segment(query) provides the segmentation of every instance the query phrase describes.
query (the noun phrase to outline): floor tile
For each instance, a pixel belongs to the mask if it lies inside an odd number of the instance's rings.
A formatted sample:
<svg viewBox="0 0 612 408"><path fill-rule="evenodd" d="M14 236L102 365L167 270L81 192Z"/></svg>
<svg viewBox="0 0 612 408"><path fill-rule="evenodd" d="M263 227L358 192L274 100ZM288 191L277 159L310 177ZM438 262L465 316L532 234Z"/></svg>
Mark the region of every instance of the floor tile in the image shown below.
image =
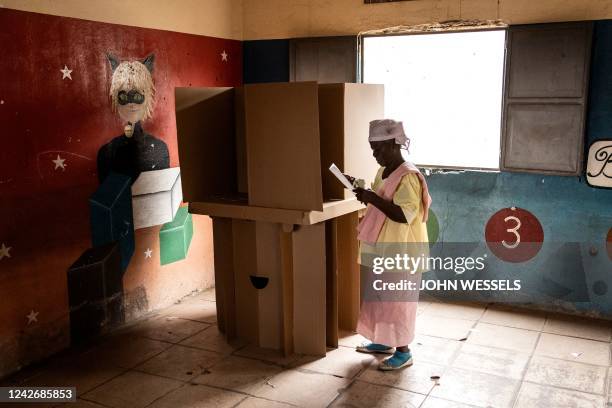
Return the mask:
<svg viewBox="0 0 612 408"><path fill-rule="evenodd" d="M608 402L609 406L612 406L612 367L609 367L608 370L608 377L607 375L608 381L607 388Z"/></svg>
<svg viewBox="0 0 612 408"><path fill-rule="evenodd" d="M607 321L591 319L587 319L582 317L565 316L557 315L559 316L548 317L544 326L543 331L549 333L582 338L603 341L610 341L611 329L611 324Z"/></svg>
<svg viewBox="0 0 612 408"><path fill-rule="evenodd" d="M605 393L606 367L568 361L541 356L534 356L530 363L524 380L536 383L572 389L574 390L603 395Z"/></svg>
<svg viewBox="0 0 612 408"><path fill-rule="evenodd" d="M609 343L545 333L542 333L534 354L572 361L598 365L608 366L610 363L610 345Z"/></svg>
<svg viewBox="0 0 612 408"><path fill-rule="evenodd" d="M480 406L492 406L498 408L512 407L516 392L521 381L510 379L503 377L455 368L450 368L440 379L440 384L433 389L430 395L453 401Z"/></svg>
<svg viewBox="0 0 612 408"><path fill-rule="evenodd" d="M415 363L422 361L442 365L449 365L455 356L457 352L463 343L458 341L435 337L417 334L410 346Z"/></svg>
<svg viewBox="0 0 612 408"><path fill-rule="evenodd" d="M367 341L367 339L358 333L354 333L346 331L340 330L339 333L338 345L343 347L354 348L362 343Z"/></svg>
<svg viewBox="0 0 612 408"><path fill-rule="evenodd" d="M253 397L248 397L239 404L236 408L287 408L294 407L294 405L290 405L285 403L274 401Z"/></svg>
<svg viewBox="0 0 612 408"><path fill-rule="evenodd" d="M434 382L430 376L442 376L445 370L444 366L427 363L420 361L416 361L413 365L404 369L392 371L382 371L378 369L378 363L375 362L357 377L359 380L380 385L388 386L423 394L427 394L434 386Z"/></svg>
<svg viewBox="0 0 612 408"><path fill-rule="evenodd" d="M153 403L149 408L208 408L212 407L219 408L228 408L233 407L246 397L245 395L196 384L188 384L175 390L160 398Z"/></svg>
<svg viewBox="0 0 612 408"><path fill-rule="evenodd" d="M468 343L500 348L509 349L531 354L537 342L539 333L535 331L494 325L486 323L478 323L475 328L471 332L467 341Z"/></svg>
<svg viewBox="0 0 612 408"><path fill-rule="evenodd" d="M252 345L248 345L235 351L234 354L238 356L246 357L269 362L287 367L292 365L302 356L297 354L293 354L286 357L282 351L262 348Z"/></svg>
<svg viewBox="0 0 612 408"><path fill-rule="evenodd" d="M216 323L217 318L216 313L216 303L200 299L194 299L182 303L176 304L160 312L163 316L179 318L213 324Z"/></svg>
<svg viewBox="0 0 612 408"><path fill-rule="evenodd" d="M244 346L245 342L241 341L237 341L228 343L225 338L216 325L212 325L206 329L184 340L179 344L216 352L228 354L240 347Z"/></svg>
<svg viewBox="0 0 612 408"><path fill-rule="evenodd" d="M507 308L503 306L489 306L483 315L480 319L480 322L493 324L497 325L524 329L537 331L541 331L544 325L546 318L545 314L537 311L525 311Z"/></svg>
<svg viewBox="0 0 612 408"><path fill-rule="evenodd" d="M206 369L210 367L222 359L224 355L218 353L185 346L175 345L140 365L135 367L135 370L142 371L147 373L171 378L182 381L187 381L200 375Z"/></svg>
<svg viewBox="0 0 612 408"><path fill-rule="evenodd" d="M457 340L467 337L471 329L476 321L459 319L436 316L426 316L424 313L416 317L416 332L420 334Z"/></svg>
<svg viewBox="0 0 612 408"><path fill-rule="evenodd" d="M209 327L211 325L195 321L165 316L161 316L156 318L148 320L129 329L130 334L157 340L169 342L173 343L177 343Z"/></svg>
<svg viewBox="0 0 612 408"><path fill-rule="evenodd" d="M111 338L95 347L89 352L98 359L109 363L118 367L131 368L143 362L169 348L172 344L155 340L122 334L122 335Z"/></svg>
<svg viewBox="0 0 612 408"><path fill-rule="evenodd" d="M106 383L83 395L83 399L90 400L110 407L119 408L140 408L145 407L172 390L184 385L181 382L165 378L137 372L130 371L121 375Z"/></svg>
<svg viewBox="0 0 612 408"><path fill-rule="evenodd" d="M343 388L346 388L350 384L350 380L329 375L323 374L302 372L290 369L282 372L273 377L264 385L253 391L255 396L276 401L285 402L291 404L313 408L320 407L325 407L331 403L337 396Z"/></svg>
<svg viewBox="0 0 612 408"><path fill-rule="evenodd" d="M352 349L344 347L338 347L340 348L328 350L325 357L320 357L304 356L291 365L292 368L300 368L322 373L330 374L347 378L353 378L361 371L367 368L375 359L373 354L360 353Z"/></svg>
<svg viewBox="0 0 612 408"><path fill-rule="evenodd" d="M120 368L113 365L90 354L86 354L76 357L70 361L62 361L46 368L37 375L31 378L20 386L39 386L56 387L67 386L76 387L77 395L81 395L124 372L126 368Z"/></svg>
<svg viewBox="0 0 612 408"><path fill-rule="evenodd" d="M194 294L181 299L181 303L196 302L202 301L202 300L214 302L216 301L216 295L215 297L216 292L214 286L198 293L194 293Z"/></svg>
<svg viewBox="0 0 612 408"><path fill-rule="evenodd" d="M426 308L423 313L423 316L438 316L451 318L455 319L474 320L474 321L480 319L485 310L486 306L485 305L465 303L445 303L431 302Z"/></svg>
<svg viewBox="0 0 612 408"><path fill-rule="evenodd" d="M103 405L83 400L77 400L76 403L70 403L69 405L67 404L66 408L99 408L103 407Z"/></svg>
<svg viewBox="0 0 612 408"><path fill-rule="evenodd" d="M336 407L365 408L375 407L380 408L411 407L418 408L426 396L408 391L357 381L350 386L351 387L343 391L341 394L331 406Z"/></svg>
<svg viewBox="0 0 612 408"><path fill-rule="evenodd" d="M515 408L532 408L536 407L557 408L602 408L605 403L604 398L601 396L575 391L566 390L557 388L524 382L519 393Z"/></svg>
<svg viewBox="0 0 612 408"><path fill-rule="evenodd" d="M530 357L529 354L504 349L488 347L469 343L465 343L451 365L455 367L519 380L522 378L524 372Z"/></svg>
<svg viewBox="0 0 612 408"><path fill-rule="evenodd" d="M240 392L249 393L265 384L271 377L281 372L282 368L276 365L252 359L234 356L229 356L224 359L193 380L193 382L209 385Z"/></svg>
<svg viewBox="0 0 612 408"><path fill-rule="evenodd" d="M469 405L453 401L446 400L430 396L426 398L426 399L420 407L421 408L471 408L475 406Z"/></svg>

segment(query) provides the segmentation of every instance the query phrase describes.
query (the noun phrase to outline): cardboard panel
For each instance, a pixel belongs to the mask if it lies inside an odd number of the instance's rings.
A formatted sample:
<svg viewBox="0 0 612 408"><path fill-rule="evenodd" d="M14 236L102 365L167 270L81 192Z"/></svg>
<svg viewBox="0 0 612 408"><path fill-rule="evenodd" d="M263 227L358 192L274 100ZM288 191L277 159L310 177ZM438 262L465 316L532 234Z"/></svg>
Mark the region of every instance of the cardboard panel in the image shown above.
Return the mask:
<svg viewBox="0 0 612 408"><path fill-rule="evenodd" d="M344 84L345 93L344 112L344 172L353 176L366 180L367 187L373 181L379 166L374 159L368 140L370 121L384 118L384 86L373 84ZM352 193L345 190L346 197L352 197Z"/></svg>
<svg viewBox="0 0 612 408"><path fill-rule="evenodd" d="M282 295L280 243L279 235L281 230L279 224L264 222L256 222L257 276L268 278L268 283L265 288L258 290L259 342L260 347L275 349L281 349L282 329Z"/></svg>
<svg viewBox="0 0 612 408"><path fill-rule="evenodd" d="M356 235L356 229L358 222L358 212L354 212L335 219L337 230L337 250L336 254L337 258L338 314L338 326L342 329L352 331L356 329L359 312L360 302L360 281L359 266L357 262L358 254L358 243Z"/></svg>
<svg viewBox="0 0 612 408"><path fill-rule="evenodd" d="M322 211L323 207L319 134L318 91L317 84L313 82L294 83L254 84L244 86L246 143L249 204L254 206Z"/></svg>
<svg viewBox="0 0 612 408"><path fill-rule="evenodd" d="M345 169L344 144L344 84L326 84L324 85L319 85L319 115L322 183L324 200L341 199L345 196L343 185L338 181L328 169L333 162L341 169Z"/></svg>
<svg viewBox="0 0 612 408"><path fill-rule="evenodd" d="M204 201L208 198L221 195L237 195L237 173L234 115L234 90L230 88L175 88L178 148L181 167L181 177L184 201Z"/></svg>
<svg viewBox="0 0 612 408"><path fill-rule="evenodd" d="M248 194L247 156L246 149L245 120L244 91L242 87L235 88L235 130L236 152L237 189L239 193Z"/></svg>
<svg viewBox="0 0 612 408"><path fill-rule="evenodd" d="M325 244L325 223L320 223L309 226L301 226L292 233L293 245L292 244L293 261L294 331L294 352L312 355L325 355L326 351L326 267Z"/></svg>
<svg viewBox="0 0 612 408"><path fill-rule="evenodd" d="M213 224L214 265L215 281L215 288L217 315L217 323L220 331L225 333L227 339L230 340L236 337L235 285L234 278L232 219L213 217Z"/></svg>
<svg viewBox="0 0 612 408"><path fill-rule="evenodd" d="M257 275L255 235L255 222L251 221L232 220L233 250L233 259L235 286L236 324L237 336L255 344L259 343L258 324L259 317L258 304L258 290L252 285L250 275Z"/></svg>
<svg viewBox="0 0 612 408"><path fill-rule="evenodd" d="M294 300L293 295L293 262L292 239L292 232L286 232L283 230L280 234L280 248L282 275L282 345L285 356L292 355L294 351L293 342L293 332L294 328L293 321L293 304Z"/></svg>
<svg viewBox="0 0 612 408"><path fill-rule="evenodd" d="M384 86L373 84L329 84L319 85L319 105L321 149L321 167L324 201L353 197L352 193L344 188L327 169L332 162L346 173L371 182L375 176L378 166L372 155L368 140L369 126L369 121L384 118Z"/></svg>
<svg viewBox="0 0 612 408"><path fill-rule="evenodd" d="M328 347L338 347L338 306L337 267L338 263L337 256L337 224L335 219L325 222L326 256L326 343Z"/></svg>

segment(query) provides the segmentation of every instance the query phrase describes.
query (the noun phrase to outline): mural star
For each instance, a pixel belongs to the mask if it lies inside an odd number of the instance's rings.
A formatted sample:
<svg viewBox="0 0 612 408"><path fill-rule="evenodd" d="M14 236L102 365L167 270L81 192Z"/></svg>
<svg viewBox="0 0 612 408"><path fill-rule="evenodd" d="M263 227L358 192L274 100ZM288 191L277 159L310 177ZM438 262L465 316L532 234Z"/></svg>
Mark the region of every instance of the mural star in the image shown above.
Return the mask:
<svg viewBox="0 0 612 408"><path fill-rule="evenodd" d="M51 161L55 164L55 168L53 169L58 170L56 169L60 168L65 171L65 167L68 165L64 163L66 159L62 159L59 154L58 154L56 159L55 159Z"/></svg>
<svg viewBox="0 0 612 408"><path fill-rule="evenodd" d="M26 317L28 320L28 325L30 324L38 321L37 318L39 312L34 312L36 311L32 310L31 311Z"/></svg>
<svg viewBox="0 0 612 408"><path fill-rule="evenodd" d="M228 61L228 55L224 49L221 54L220 53L222 61Z"/></svg>
<svg viewBox="0 0 612 408"><path fill-rule="evenodd" d="M148 249L144 252L145 256L145 260L147 258L151 258L152 256L152 250L150 248L146 248Z"/></svg>
<svg viewBox="0 0 612 408"><path fill-rule="evenodd" d="M1 261L4 257L9 258L11 257L9 251L10 251L12 247L6 247L5 243L2 243L2 245L0 248L0 259Z"/></svg>
<svg viewBox="0 0 612 408"><path fill-rule="evenodd" d="M66 79L67 78L71 80L72 80L71 74L73 70L70 69L65 65L63 69L60 70L61 73L62 71L62 80Z"/></svg>

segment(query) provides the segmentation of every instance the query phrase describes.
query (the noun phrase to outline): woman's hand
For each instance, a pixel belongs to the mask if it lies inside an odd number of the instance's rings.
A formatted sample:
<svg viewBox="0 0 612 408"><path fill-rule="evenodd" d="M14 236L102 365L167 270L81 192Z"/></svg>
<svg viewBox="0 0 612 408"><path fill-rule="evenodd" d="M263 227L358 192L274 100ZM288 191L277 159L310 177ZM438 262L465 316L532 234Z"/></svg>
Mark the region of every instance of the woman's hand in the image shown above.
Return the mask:
<svg viewBox="0 0 612 408"><path fill-rule="evenodd" d="M355 193L357 199L364 204L368 204L373 202L378 196L377 195L374 191L368 189L368 190L361 188L357 188L352 191Z"/></svg>
<svg viewBox="0 0 612 408"><path fill-rule="evenodd" d="M351 184L353 184L355 180L355 178L347 174L343 174L345 173L342 174L348 179Z"/></svg>

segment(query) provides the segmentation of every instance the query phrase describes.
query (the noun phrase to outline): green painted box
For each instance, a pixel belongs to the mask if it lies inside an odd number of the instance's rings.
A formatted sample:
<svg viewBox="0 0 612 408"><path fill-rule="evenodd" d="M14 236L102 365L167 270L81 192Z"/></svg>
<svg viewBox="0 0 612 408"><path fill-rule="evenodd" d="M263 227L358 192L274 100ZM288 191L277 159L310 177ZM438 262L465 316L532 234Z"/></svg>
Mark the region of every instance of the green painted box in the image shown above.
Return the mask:
<svg viewBox="0 0 612 408"><path fill-rule="evenodd" d="M192 216L188 211L188 207L184 206L179 208L174 218L171 222L164 224L159 233L160 247L160 259L161 265L172 263L186 258L193 234L193 225Z"/></svg>

